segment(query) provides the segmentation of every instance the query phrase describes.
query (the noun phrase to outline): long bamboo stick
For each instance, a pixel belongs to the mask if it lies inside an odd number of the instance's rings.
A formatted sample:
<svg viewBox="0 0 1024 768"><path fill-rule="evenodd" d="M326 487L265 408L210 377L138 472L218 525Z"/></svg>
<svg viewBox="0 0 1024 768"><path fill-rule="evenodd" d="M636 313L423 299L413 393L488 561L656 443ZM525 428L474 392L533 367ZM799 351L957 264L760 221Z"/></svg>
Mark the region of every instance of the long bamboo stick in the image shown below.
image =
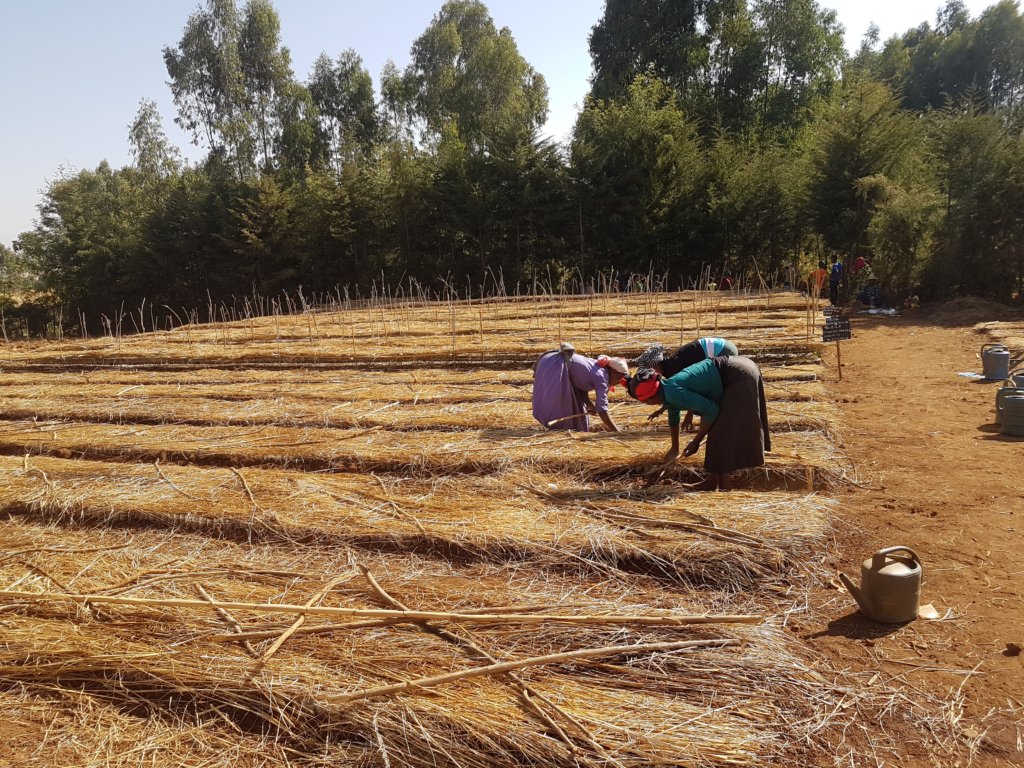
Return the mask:
<svg viewBox="0 0 1024 768"><path fill-rule="evenodd" d="M707 615L663 616L612 614L574 615L540 614L473 614L427 611L408 611L285 604L220 601L211 602L179 598L137 598L91 594L43 593L5 590L0 592L0 599L27 600L37 602L51 602L100 603L160 607L208 608L212 606L232 610L246 610L262 612L392 619L402 619L410 621L437 620L470 623L504 623L535 624L552 623L594 625L682 626L700 624L729 623L755 624L761 621L761 616L748 614L734 615Z"/></svg>
<svg viewBox="0 0 1024 768"><path fill-rule="evenodd" d="M532 689L512 672L506 672L507 677L517 685L522 700L568 747L574 753L577 747L564 731L531 697ZM422 622L417 625L457 646L465 648L492 664L499 663L497 658L468 638L457 635L427 622ZM360 564L360 568L373 589L386 603L399 610L409 610L407 606L388 593L377 581L367 566ZM586 729L583 729L584 737L592 748L607 759L607 754L602 746L595 741ZM556 711L565 716L565 712L556 706ZM616 761L616 765L622 765Z"/></svg>
<svg viewBox="0 0 1024 768"><path fill-rule="evenodd" d="M667 652L692 648L718 648L739 645L741 641L732 639L701 640L597 647L540 656L461 670L457 672L422 678L384 686L359 690L350 693L325 697L329 703L344 703L406 693L419 693L425 689L468 678L505 673L511 670L575 660L605 656Z"/></svg>

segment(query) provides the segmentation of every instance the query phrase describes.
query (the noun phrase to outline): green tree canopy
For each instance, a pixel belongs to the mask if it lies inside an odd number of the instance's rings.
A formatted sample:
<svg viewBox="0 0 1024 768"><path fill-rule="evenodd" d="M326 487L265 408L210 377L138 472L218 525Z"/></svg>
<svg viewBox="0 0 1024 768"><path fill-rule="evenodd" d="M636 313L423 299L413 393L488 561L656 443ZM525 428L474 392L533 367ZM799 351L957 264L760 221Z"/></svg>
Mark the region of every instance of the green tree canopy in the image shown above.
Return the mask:
<svg viewBox="0 0 1024 768"><path fill-rule="evenodd" d="M436 140L451 128L471 150L481 149L500 130L535 130L545 122L548 110L547 87L543 77L523 59L508 28L496 29L485 5L478 0L448 0L434 17L429 27L412 45L412 61L405 73L406 90L430 133Z"/></svg>

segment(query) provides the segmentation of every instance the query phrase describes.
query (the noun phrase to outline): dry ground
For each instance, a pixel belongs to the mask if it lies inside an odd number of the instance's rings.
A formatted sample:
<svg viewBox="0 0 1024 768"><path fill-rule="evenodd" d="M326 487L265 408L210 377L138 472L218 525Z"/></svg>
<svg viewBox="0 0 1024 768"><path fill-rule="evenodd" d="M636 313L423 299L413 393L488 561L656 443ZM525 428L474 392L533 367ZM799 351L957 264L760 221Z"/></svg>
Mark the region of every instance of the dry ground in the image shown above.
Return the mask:
<svg viewBox="0 0 1024 768"><path fill-rule="evenodd" d="M902 680L910 689L959 697L963 716L973 721L966 730L979 738L974 766L1018 766L1024 764L1024 658L1019 653L1024 634L1024 439L1000 435L992 423L996 384L957 377L958 371L980 371L979 347L988 341L1019 340L1024 322L1003 310L995 310L1004 324L974 326L975 322L993 320L992 307L962 303L942 310L910 313L898 318L857 317L854 321L855 339L842 343L843 380L831 382L840 411L846 452L858 465L864 486L839 495L841 514L846 523L828 567L842 568L858 582L860 561L881 546L910 545L925 564L922 598L950 617L944 621L917 621L902 627L888 627L863 620L846 592L820 591L821 617L793 628L812 645L826 652L841 667L879 671L881 675ZM904 748L902 766L948 765L945 756ZM902 738L897 725L891 733L895 744ZM877 723L883 731L891 724Z"/></svg>

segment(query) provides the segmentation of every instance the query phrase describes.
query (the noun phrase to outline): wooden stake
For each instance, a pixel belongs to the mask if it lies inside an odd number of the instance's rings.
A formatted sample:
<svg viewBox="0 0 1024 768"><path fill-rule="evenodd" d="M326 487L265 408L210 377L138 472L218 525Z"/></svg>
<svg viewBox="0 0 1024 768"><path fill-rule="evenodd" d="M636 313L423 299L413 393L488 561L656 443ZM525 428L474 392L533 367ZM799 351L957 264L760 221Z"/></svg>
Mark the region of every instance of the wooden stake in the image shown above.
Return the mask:
<svg viewBox="0 0 1024 768"><path fill-rule="evenodd" d="M838 377L841 382L842 380L842 373L841 352L840 341L836 339L837 361Z"/></svg>

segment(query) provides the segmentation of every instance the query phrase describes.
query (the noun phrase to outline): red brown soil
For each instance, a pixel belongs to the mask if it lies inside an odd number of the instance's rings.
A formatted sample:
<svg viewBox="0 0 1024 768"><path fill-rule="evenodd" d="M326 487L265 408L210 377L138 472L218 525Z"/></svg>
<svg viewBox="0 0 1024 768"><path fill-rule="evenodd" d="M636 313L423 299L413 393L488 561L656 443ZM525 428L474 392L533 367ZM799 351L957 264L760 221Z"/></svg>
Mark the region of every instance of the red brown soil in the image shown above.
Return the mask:
<svg viewBox="0 0 1024 768"><path fill-rule="evenodd" d="M1013 318L1009 316L972 317L961 305L944 314L913 313L893 319L854 315L854 338L842 343L843 380L830 382L841 413L846 452L857 466L862 486L839 494L841 523L835 553L828 563L859 581L859 563L883 545L912 546L924 563L923 603L932 603L942 615L950 608L952 617L943 621L917 621L897 627L871 623L856 613L852 598L843 591L818 594L821 618L799 627L798 632L842 669L879 671L884 677L895 676L913 697L917 691L946 698L961 693L966 734L982 736L972 766L1024 766L1024 656L1019 652L1024 636L1024 439L1001 435L993 424L996 384L956 376L959 371L981 371L980 344L992 341L971 331L975 321ZM905 767L968 764L908 746L898 763ZM825 356L835 373L835 345L830 345Z"/></svg>

